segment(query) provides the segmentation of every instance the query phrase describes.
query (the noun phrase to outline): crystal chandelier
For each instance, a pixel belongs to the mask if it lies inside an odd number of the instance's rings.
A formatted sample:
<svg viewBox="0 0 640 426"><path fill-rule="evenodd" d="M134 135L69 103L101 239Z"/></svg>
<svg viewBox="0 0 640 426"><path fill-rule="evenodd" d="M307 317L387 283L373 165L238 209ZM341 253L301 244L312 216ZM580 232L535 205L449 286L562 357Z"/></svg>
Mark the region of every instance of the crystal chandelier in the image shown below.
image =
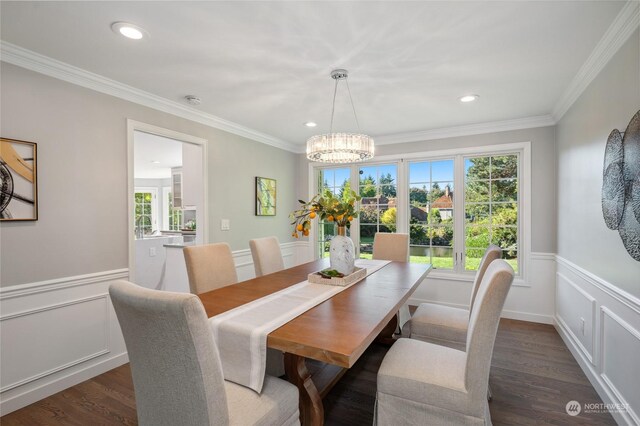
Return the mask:
<svg viewBox="0 0 640 426"><path fill-rule="evenodd" d="M350 133L333 133L333 123L338 82L343 79L346 84L358 131L361 132L354 104L351 95L347 79L348 75L348 71L343 69L336 69L331 72L331 76L335 81L330 130L328 134L315 135L307 140L307 156L308 160L329 163L347 163L364 161L373 158L374 154L374 141L370 136L360 133L356 134Z"/></svg>

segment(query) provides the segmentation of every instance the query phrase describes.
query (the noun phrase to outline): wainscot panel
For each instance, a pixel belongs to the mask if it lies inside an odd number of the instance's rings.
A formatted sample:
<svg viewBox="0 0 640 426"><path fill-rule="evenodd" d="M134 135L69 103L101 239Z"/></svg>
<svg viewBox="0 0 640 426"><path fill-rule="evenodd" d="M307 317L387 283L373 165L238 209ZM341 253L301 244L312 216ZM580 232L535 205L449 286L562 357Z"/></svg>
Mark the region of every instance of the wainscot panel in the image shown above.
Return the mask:
<svg viewBox="0 0 640 426"><path fill-rule="evenodd" d="M640 375L638 364L640 357L640 300L579 266L557 255L558 281L556 320L556 328L605 404L616 404L609 410L619 424L640 424L640 395L637 391ZM580 319L588 313L594 317L591 322L585 318L585 327L592 322L592 339L587 334L580 336ZM592 401L579 401L584 404Z"/></svg>
<svg viewBox="0 0 640 426"><path fill-rule="evenodd" d="M108 286L115 280L128 278L128 269L123 269L0 288L0 333L2 337L0 360L0 413L4 415L123 364L128 360L120 329L108 295Z"/></svg>

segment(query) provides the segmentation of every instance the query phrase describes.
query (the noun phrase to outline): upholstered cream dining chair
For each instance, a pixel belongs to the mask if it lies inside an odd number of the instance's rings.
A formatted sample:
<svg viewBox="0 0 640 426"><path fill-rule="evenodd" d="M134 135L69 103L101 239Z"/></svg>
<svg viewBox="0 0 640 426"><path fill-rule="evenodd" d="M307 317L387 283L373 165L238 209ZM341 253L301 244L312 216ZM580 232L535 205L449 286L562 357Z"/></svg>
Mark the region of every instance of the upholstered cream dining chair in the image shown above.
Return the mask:
<svg viewBox="0 0 640 426"><path fill-rule="evenodd" d="M191 294L166 292L146 289L125 281L118 281L108 289L123 333L131 366L139 425L145 426L169 426L178 425L191 426L214 425L299 425L299 395L296 387L283 380L267 376L261 394L239 385L224 380L218 351L211 332L203 305L197 297Z"/></svg>
<svg viewBox="0 0 640 426"><path fill-rule="evenodd" d="M280 271L284 269L284 264L279 242L276 237L267 237L265 238L254 239L249 242L253 260L256 277L258 277Z"/></svg>
<svg viewBox="0 0 640 426"><path fill-rule="evenodd" d="M409 262L409 234L403 233L385 233L377 232L374 236L373 250L372 259L379 260L386 260L402 262ZM398 334L404 325L410 318L409 305L405 303L399 310L396 316L397 325L395 330L383 331L383 334L391 333ZM393 319L389 326L393 328Z"/></svg>
<svg viewBox="0 0 640 426"><path fill-rule="evenodd" d="M492 355L501 312L514 276L513 269L506 261L499 259L490 264L479 287L475 304L471 312L466 340L466 352L448 347L412 339L401 338L393 345L384 358L378 373L375 419L374 423L381 426L404 424L447 425L492 425L486 395Z"/></svg>
<svg viewBox="0 0 640 426"><path fill-rule="evenodd" d="M409 262L409 235L405 233L383 233L379 232L374 235L373 252L372 258L379 260L388 260L402 262Z"/></svg>
<svg viewBox="0 0 640 426"><path fill-rule="evenodd" d="M183 252L185 259L191 293L195 294L199 294L217 289L228 285L237 283L238 279L236 270L230 247L227 243L216 243L213 244L190 246L184 248Z"/></svg>
<svg viewBox="0 0 640 426"><path fill-rule="evenodd" d="M500 258L502 253L501 248L495 245L490 245L486 250L480 262L471 291L469 310L441 305L433 303L424 303L420 304L410 319L402 328L402 336L464 350L465 349L468 324L478 289L488 267L495 260Z"/></svg>

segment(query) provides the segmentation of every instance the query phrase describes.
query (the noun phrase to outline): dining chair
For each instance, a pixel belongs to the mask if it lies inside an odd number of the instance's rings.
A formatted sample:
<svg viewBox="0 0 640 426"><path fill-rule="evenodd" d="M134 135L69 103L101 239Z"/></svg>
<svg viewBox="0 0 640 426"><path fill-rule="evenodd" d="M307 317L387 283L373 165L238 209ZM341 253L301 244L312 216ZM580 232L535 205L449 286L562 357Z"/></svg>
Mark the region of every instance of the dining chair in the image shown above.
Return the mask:
<svg viewBox="0 0 640 426"><path fill-rule="evenodd" d="M280 271L284 269L284 263L278 239L275 237L265 237L267 238L252 239L249 243L252 255L256 277L258 277Z"/></svg>
<svg viewBox="0 0 640 426"><path fill-rule="evenodd" d="M456 308L433 303L421 303L416 310L409 321L407 321L402 330L402 336L438 344L458 349L465 350L466 338L469 318L473 309L478 290L487 269L493 261L500 258L502 254L501 248L496 245L490 245L485 251L475 276L470 298L469 309Z"/></svg>
<svg viewBox="0 0 640 426"><path fill-rule="evenodd" d="M184 247L183 252L185 259L191 293L198 294L206 292L237 283L238 280L235 265L230 247L227 243L214 243L216 244L199 245Z"/></svg>
<svg viewBox="0 0 640 426"><path fill-rule="evenodd" d="M409 234L403 233L389 233L377 232L374 236L373 250L372 259L379 260L386 260L402 262L409 262ZM382 332L380 341L390 343L389 339L383 336L398 335L403 326L410 319L409 305L405 303L398 311L395 318L388 324Z"/></svg>
<svg viewBox="0 0 640 426"><path fill-rule="evenodd" d="M409 234L403 233L386 233L378 232L374 235L373 252L372 258L379 260L386 260L404 262L409 262Z"/></svg>
<svg viewBox="0 0 640 426"><path fill-rule="evenodd" d="M378 372L375 416L374 423L381 426L403 424L451 425L492 425L486 395L494 343L503 306L514 277L514 271L506 261L499 259L490 263L480 284L475 305L472 310L466 340L465 351L413 339L401 338L387 352Z"/></svg>
<svg viewBox="0 0 640 426"><path fill-rule="evenodd" d="M111 285L109 291L123 334L128 353L133 380L138 420L139 424L145 426L183 425L190 426L235 424L240 425L299 425L299 393L295 385L267 375L260 395L250 389L224 380L218 350L213 338L204 308L197 296L191 294L167 292L147 289L122 280Z"/></svg>

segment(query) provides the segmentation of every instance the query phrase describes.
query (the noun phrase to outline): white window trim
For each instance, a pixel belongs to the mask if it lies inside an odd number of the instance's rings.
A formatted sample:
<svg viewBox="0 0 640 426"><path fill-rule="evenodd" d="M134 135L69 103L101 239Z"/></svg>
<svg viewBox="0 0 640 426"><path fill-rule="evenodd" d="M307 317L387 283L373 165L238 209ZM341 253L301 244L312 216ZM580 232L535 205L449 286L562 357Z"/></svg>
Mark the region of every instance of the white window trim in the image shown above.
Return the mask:
<svg viewBox="0 0 640 426"><path fill-rule="evenodd" d="M531 243L531 141L519 142L452 149L389 155L376 157L375 161L363 163L369 165L388 164L394 162L398 162L398 199L406 201L408 196L407 172L406 167L407 160L419 160L432 161L440 159L448 159L473 155L497 155L516 152L520 152L520 193L519 202L520 206L519 219L521 228L519 237L520 265L519 275L514 281L513 285L518 286L530 287ZM351 167L351 181L356 182L359 178L357 170L361 163L353 163L330 166L326 164L310 162L308 166L308 181L309 199L317 194L316 181L318 169L340 168ZM467 282L473 282L475 274L471 271L467 273L462 273L440 270L435 270L429 274L429 278ZM397 229L408 229L406 205L402 201L398 206L397 217L406 223L397 222ZM313 256L317 258L317 221L316 226L312 226L309 238L313 243ZM351 235L357 247L359 225L358 220L354 218ZM456 206L462 206L462 191L458 189L454 192ZM460 184L464 185L464 176L455 175L454 180L457 189ZM463 238L457 232L453 243L461 247L458 239ZM458 173L464 174L464 168L454 164ZM453 161L464 161L457 159Z"/></svg>
<svg viewBox="0 0 640 426"><path fill-rule="evenodd" d="M151 193L152 195L151 211L152 227L152 233L159 231L158 222L158 213L160 205L159 206L160 201L158 195L158 187L134 187L134 194L141 193Z"/></svg>
<svg viewBox="0 0 640 426"><path fill-rule="evenodd" d="M171 192L171 186L163 186L162 189L162 197L161 201L162 217L162 223L164 230L169 230L169 195Z"/></svg>

